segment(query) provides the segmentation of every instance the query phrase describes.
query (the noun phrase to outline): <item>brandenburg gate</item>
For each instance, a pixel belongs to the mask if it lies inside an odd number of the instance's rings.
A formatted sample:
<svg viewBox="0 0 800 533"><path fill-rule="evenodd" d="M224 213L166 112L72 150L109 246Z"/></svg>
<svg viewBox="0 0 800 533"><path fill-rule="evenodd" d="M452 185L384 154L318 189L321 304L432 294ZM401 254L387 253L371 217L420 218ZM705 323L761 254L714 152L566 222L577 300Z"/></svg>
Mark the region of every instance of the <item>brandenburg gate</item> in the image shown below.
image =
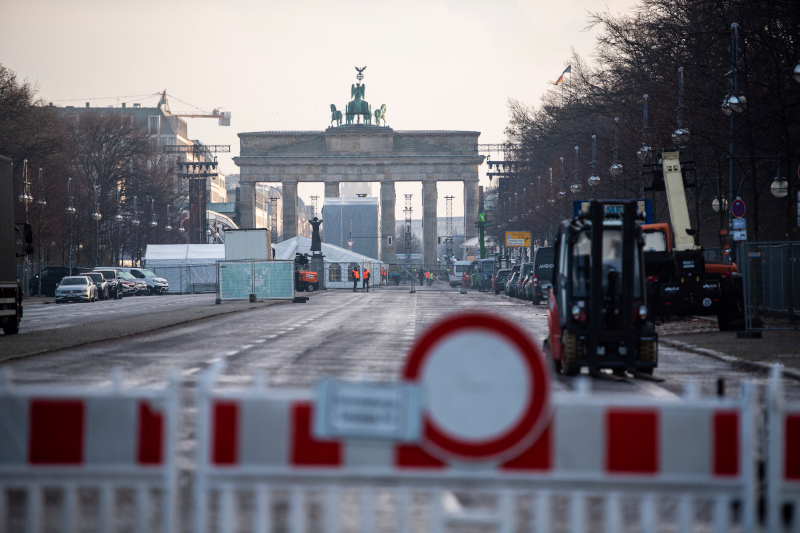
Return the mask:
<svg viewBox="0 0 800 533"><path fill-rule="evenodd" d="M297 190L299 182L324 182L326 197L338 197L340 182L380 182L380 214L381 262L395 263L395 182L422 182L423 228L423 262L435 265L437 256L437 183L444 181L463 181L465 223L464 234L467 239L477 236L478 207L478 167L484 159L478 152L478 131L396 131L389 127L378 125L380 119L385 121L386 105L374 112L375 125L371 108L364 98L365 86L360 83L352 86L350 95L355 98L346 107L346 125L341 125L342 113L331 104L333 126L323 131L275 131L240 133L240 155L233 160L240 167L240 223L243 228L255 228L255 187L258 182L281 182L283 192L283 218L284 240L297 236ZM361 81L363 69L357 69Z"/></svg>

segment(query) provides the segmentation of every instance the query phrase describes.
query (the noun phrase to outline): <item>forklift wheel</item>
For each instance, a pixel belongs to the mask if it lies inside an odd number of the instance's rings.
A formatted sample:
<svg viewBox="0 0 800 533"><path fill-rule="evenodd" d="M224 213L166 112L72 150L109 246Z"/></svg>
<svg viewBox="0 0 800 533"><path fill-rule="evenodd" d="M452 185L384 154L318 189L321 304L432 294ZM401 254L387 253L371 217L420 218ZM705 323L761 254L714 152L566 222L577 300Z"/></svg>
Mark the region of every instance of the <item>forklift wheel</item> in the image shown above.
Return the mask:
<svg viewBox="0 0 800 533"><path fill-rule="evenodd" d="M578 344L575 333L565 329L562 334L563 352L563 360L561 366L562 373L567 376L573 376L579 373L580 369L580 365L578 362Z"/></svg>
<svg viewBox="0 0 800 533"><path fill-rule="evenodd" d="M639 358L641 361L653 363L655 362L655 341L651 340L647 341L641 341L639 348ZM652 375L654 371L654 366L649 368L642 368L640 371L644 374Z"/></svg>

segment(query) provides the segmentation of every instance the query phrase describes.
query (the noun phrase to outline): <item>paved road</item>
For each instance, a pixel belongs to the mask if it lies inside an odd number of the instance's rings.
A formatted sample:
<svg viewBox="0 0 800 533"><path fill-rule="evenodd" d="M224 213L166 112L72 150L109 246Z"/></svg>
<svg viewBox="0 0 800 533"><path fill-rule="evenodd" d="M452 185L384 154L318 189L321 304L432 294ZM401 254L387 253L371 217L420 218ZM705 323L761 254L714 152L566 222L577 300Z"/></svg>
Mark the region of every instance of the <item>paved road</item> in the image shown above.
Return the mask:
<svg viewBox="0 0 800 533"><path fill-rule="evenodd" d="M168 368L177 368L184 378L191 378L215 361L226 359L225 381L245 384L257 373L265 374L271 387L306 387L322 376L383 381L396 380L406 353L419 334L439 317L461 310L483 309L517 320L541 340L546 334L546 308L488 293L469 292L466 296L448 288L422 289L411 295L406 286L374 289L370 292L330 291L313 294L307 304L286 303L255 309L246 313L232 313L114 340L101 341L78 347L32 356L5 363L19 381L103 383L114 366L122 367L130 384L160 384ZM744 378L765 382L767 377L707 357L662 347L657 375L666 379L663 384L636 380L623 383L591 380L594 389L612 392L633 392L662 397L677 397L689 380L699 381L704 394L714 394L717 377L725 379L728 394L735 394ZM150 313L183 314L198 306L213 306L213 295L171 295L87 304L34 306L27 308L22 332L84 324L101 327L100 320L117 320ZM573 380L559 378L555 390L572 387ZM787 389L800 396L797 382L787 381Z"/></svg>

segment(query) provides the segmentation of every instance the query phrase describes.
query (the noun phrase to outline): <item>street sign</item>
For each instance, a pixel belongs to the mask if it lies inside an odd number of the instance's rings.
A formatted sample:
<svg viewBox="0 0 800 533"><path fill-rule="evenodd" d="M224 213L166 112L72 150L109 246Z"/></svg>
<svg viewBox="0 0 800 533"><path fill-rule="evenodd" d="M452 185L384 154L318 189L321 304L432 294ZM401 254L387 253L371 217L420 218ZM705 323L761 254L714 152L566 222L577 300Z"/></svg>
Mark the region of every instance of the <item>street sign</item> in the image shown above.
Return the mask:
<svg viewBox="0 0 800 533"><path fill-rule="evenodd" d="M747 230L733 230L732 233L732 237L733 241L739 242L742 241L746 241L747 239Z"/></svg>
<svg viewBox="0 0 800 533"><path fill-rule="evenodd" d="M531 242L531 233L526 231L510 231L505 233L505 246L510 247L529 247Z"/></svg>
<svg viewBox="0 0 800 533"><path fill-rule="evenodd" d="M549 366L537 345L532 341L525 330L509 320L482 311L454 315L436 324L420 337L406 360L403 376L406 382L420 384L423 398L421 447L443 461L498 462L516 456L530 446L544 431L550 416L550 399Z"/></svg>
<svg viewBox="0 0 800 533"><path fill-rule="evenodd" d="M730 229L737 230L745 230L746 228L746 219L742 218L735 218L733 219L732 220L732 228Z"/></svg>
<svg viewBox="0 0 800 533"><path fill-rule="evenodd" d="M738 218L742 218L745 213L745 205L744 201L740 198L736 198L731 204L731 211L734 217Z"/></svg>
<svg viewBox="0 0 800 533"><path fill-rule="evenodd" d="M347 241L348 246L351 250L352 249L354 242L355 241Z"/></svg>
<svg viewBox="0 0 800 533"><path fill-rule="evenodd" d="M418 440L420 431L420 408L421 400L418 386L405 383L386 383L348 382L335 379L323 379L315 384L314 434L320 439L340 438L358 440L369 439L412 442Z"/></svg>

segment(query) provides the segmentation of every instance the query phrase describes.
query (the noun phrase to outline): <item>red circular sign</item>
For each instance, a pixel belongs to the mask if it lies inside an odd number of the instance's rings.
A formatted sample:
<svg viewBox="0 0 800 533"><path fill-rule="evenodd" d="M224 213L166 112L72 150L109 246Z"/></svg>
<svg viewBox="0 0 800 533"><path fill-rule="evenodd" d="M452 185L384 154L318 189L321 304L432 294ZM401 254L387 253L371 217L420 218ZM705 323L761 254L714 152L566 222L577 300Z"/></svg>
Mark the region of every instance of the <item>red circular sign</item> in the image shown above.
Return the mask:
<svg viewBox="0 0 800 533"><path fill-rule="evenodd" d="M512 458L528 448L541 434L549 419L550 396L549 367L541 352L523 328L508 320L484 312L471 312L453 316L437 323L422 335L408 356L403 373L404 380L421 383L425 400L422 421L423 447L442 460L481 461L498 461Z"/></svg>
<svg viewBox="0 0 800 533"><path fill-rule="evenodd" d="M745 204L742 199L736 198L731 204L731 211L734 217L738 218L742 218L745 213Z"/></svg>

